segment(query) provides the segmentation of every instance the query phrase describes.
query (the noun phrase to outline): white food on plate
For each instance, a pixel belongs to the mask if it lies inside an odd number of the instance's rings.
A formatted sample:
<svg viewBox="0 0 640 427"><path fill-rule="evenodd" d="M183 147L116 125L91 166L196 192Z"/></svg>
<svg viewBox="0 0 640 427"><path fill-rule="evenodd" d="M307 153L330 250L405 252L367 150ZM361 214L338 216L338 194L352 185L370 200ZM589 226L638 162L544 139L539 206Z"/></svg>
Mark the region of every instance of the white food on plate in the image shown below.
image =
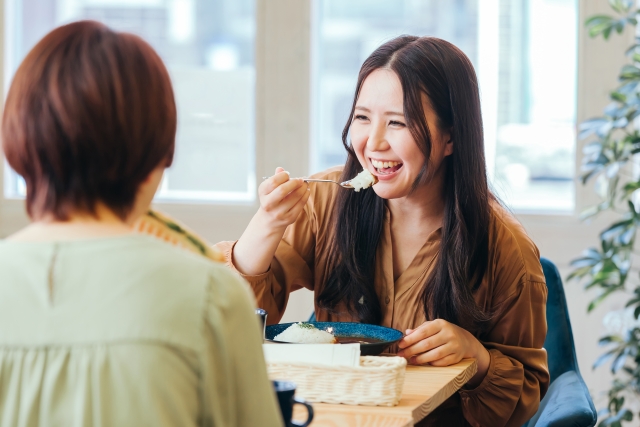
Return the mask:
<svg viewBox="0 0 640 427"><path fill-rule="evenodd" d="M350 181L351 185L357 193L360 189L364 189L368 188L377 183L377 179L368 169L364 169L364 170L351 180Z"/></svg>
<svg viewBox="0 0 640 427"><path fill-rule="evenodd" d="M336 343L337 341L333 334L316 328L312 324L299 322L300 323L294 323L282 332L274 337L275 341L294 343Z"/></svg>

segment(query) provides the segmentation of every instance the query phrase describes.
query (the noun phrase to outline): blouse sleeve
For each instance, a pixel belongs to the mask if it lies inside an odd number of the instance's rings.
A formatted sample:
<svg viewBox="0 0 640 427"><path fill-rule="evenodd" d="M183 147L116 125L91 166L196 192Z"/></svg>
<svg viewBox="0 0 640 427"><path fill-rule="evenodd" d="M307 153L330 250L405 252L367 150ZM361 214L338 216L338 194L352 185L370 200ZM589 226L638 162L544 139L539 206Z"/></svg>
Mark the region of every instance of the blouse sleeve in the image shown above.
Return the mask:
<svg viewBox="0 0 640 427"><path fill-rule="evenodd" d="M464 417L473 426L521 426L535 414L549 384L546 350L542 347L546 336L546 303L547 289L544 282L534 282L522 277L516 291L499 304L496 311L497 315L491 323L495 326L481 340L490 353L490 364L486 375L482 382L474 389L462 389L460 392Z"/></svg>
<svg viewBox="0 0 640 427"><path fill-rule="evenodd" d="M279 322L285 310L290 293L301 288L314 289L313 275L316 227L315 217L311 198L294 224L288 227L276 251L275 256L268 271L254 276L239 274L248 281L254 292L258 307L265 309L268 314L267 320L268 324L275 324ZM214 246L224 254L226 264L232 269L237 271L233 263L233 250L236 242L220 242Z"/></svg>
<svg viewBox="0 0 640 427"><path fill-rule="evenodd" d="M268 378L262 348L259 323L254 311L253 297L246 283L234 273L225 268L218 268L209 282L208 299L205 306L204 339L205 348L202 363L203 402L205 425L224 426L258 426L281 427L283 422L272 385Z"/></svg>

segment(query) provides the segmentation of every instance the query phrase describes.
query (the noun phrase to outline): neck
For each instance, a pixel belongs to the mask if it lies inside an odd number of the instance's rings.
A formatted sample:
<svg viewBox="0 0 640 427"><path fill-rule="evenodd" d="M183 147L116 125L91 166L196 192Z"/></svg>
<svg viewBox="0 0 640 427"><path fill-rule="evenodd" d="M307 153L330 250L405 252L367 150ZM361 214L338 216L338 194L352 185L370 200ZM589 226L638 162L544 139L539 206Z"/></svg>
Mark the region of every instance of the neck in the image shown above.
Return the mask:
<svg viewBox="0 0 640 427"><path fill-rule="evenodd" d="M431 224L430 228L437 228L441 226L445 207L445 198L443 192L444 185L443 174L439 174L428 182L422 185L410 194L401 198L387 200L387 205L395 222L399 221L410 224Z"/></svg>
<svg viewBox="0 0 640 427"><path fill-rule="evenodd" d="M49 215L39 218L23 229L9 237L8 240L25 241L77 240L87 238L94 238L115 236L128 234L132 233L131 225L132 219L123 220L120 218L108 208L102 204L97 204L95 215L88 214L84 212L73 212L69 215L69 219L65 221L60 221Z"/></svg>

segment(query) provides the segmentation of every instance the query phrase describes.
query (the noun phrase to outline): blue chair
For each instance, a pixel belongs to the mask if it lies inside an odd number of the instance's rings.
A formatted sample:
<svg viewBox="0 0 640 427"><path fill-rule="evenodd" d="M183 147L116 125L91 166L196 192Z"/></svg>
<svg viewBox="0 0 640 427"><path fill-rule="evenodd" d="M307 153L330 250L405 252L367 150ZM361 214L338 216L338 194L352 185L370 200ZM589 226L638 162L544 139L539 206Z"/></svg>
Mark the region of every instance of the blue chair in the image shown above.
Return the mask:
<svg viewBox="0 0 640 427"><path fill-rule="evenodd" d="M548 330L544 345L547 352L551 384L536 414L524 427L593 427L597 420L597 414L589 392L580 374L577 361L573 337L562 280L556 266L546 258L540 258L548 289L548 297L546 311Z"/></svg>

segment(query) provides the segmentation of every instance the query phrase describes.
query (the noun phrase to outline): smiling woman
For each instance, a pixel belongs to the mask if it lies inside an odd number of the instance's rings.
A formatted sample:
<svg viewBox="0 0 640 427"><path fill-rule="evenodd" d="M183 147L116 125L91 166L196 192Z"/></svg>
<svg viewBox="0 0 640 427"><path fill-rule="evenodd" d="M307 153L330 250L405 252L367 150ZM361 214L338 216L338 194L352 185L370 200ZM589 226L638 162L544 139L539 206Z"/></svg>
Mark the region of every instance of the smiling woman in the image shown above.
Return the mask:
<svg viewBox="0 0 640 427"><path fill-rule="evenodd" d="M373 170L381 182L373 188L378 197L366 195L381 211L385 205L396 218L409 208L418 214L421 225L406 233L397 226L393 237L402 245L396 245L393 258L394 280L404 272L428 236L442 226L442 255L436 262L433 281L422 296L427 317L444 318L474 331L486 318L471 297L471 290L477 287L486 270L490 195L487 186L480 110L473 67L464 54L450 43L437 39L418 39L414 37L400 37L376 50L364 63L360 72L351 117L343 132L343 142L349 154L343 176L363 165ZM336 228L335 235L338 248L332 260L336 268L319 300L320 304L331 308L344 298L333 290L359 281L359 288L366 289L372 277L365 277L360 281L358 271L372 271L374 258L346 260L337 253L344 254L362 232L382 229L373 215L367 222L358 221L364 204L349 194L341 193L337 203L343 219ZM367 296L362 290L355 290L346 302L357 311L362 321L377 323L380 319L374 303L356 305L359 294ZM351 144L346 140L350 132Z"/></svg>
<svg viewBox="0 0 640 427"><path fill-rule="evenodd" d="M414 363L447 366L469 357L477 359L478 371L465 388L454 395L420 424L456 426L479 425L523 425L535 412L550 380L543 343L546 333L545 312L546 290L538 250L517 221L490 194L487 183L479 96L475 72L468 58L454 45L438 38L402 36L385 43L373 52L361 67L350 114L341 136L348 156L344 167L332 168L314 177L344 182L364 168L379 178L372 191L354 192L335 186L320 186L292 178L280 168L258 188L261 206L238 242L219 243L229 265L242 273L252 286L260 306L269 312L269 323L279 322L291 292L303 287L314 291L317 321L372 323L404 331L406 336L390 349Z"/></svg>
<svg viewBox="0 0 640 427"><path fill-rule="evenodd" d="M362 84L353 113L353 121L349 125L351 140L351 148L355 154L359 163L371 167L380 181L380 185L375 188L376 194L384 199L395 199L409 195L419 181L429 182L433 185L441 185L445 169L443 164L444 158L452 153L453 145L449 129L442 130L438 117L431 107L427 99L418 92L414 103L423 103L422 111L415 111L419 116L406 121L403 109L403 94L402 85L396 73L390 69L383 68L372 71ZM417 128L409 126L406 123L420 123L425 120L421 117L426 117L428 137L422 136ZM417 144L413 134L418 134L418 141L425 141L426 148Z"/></svg>

